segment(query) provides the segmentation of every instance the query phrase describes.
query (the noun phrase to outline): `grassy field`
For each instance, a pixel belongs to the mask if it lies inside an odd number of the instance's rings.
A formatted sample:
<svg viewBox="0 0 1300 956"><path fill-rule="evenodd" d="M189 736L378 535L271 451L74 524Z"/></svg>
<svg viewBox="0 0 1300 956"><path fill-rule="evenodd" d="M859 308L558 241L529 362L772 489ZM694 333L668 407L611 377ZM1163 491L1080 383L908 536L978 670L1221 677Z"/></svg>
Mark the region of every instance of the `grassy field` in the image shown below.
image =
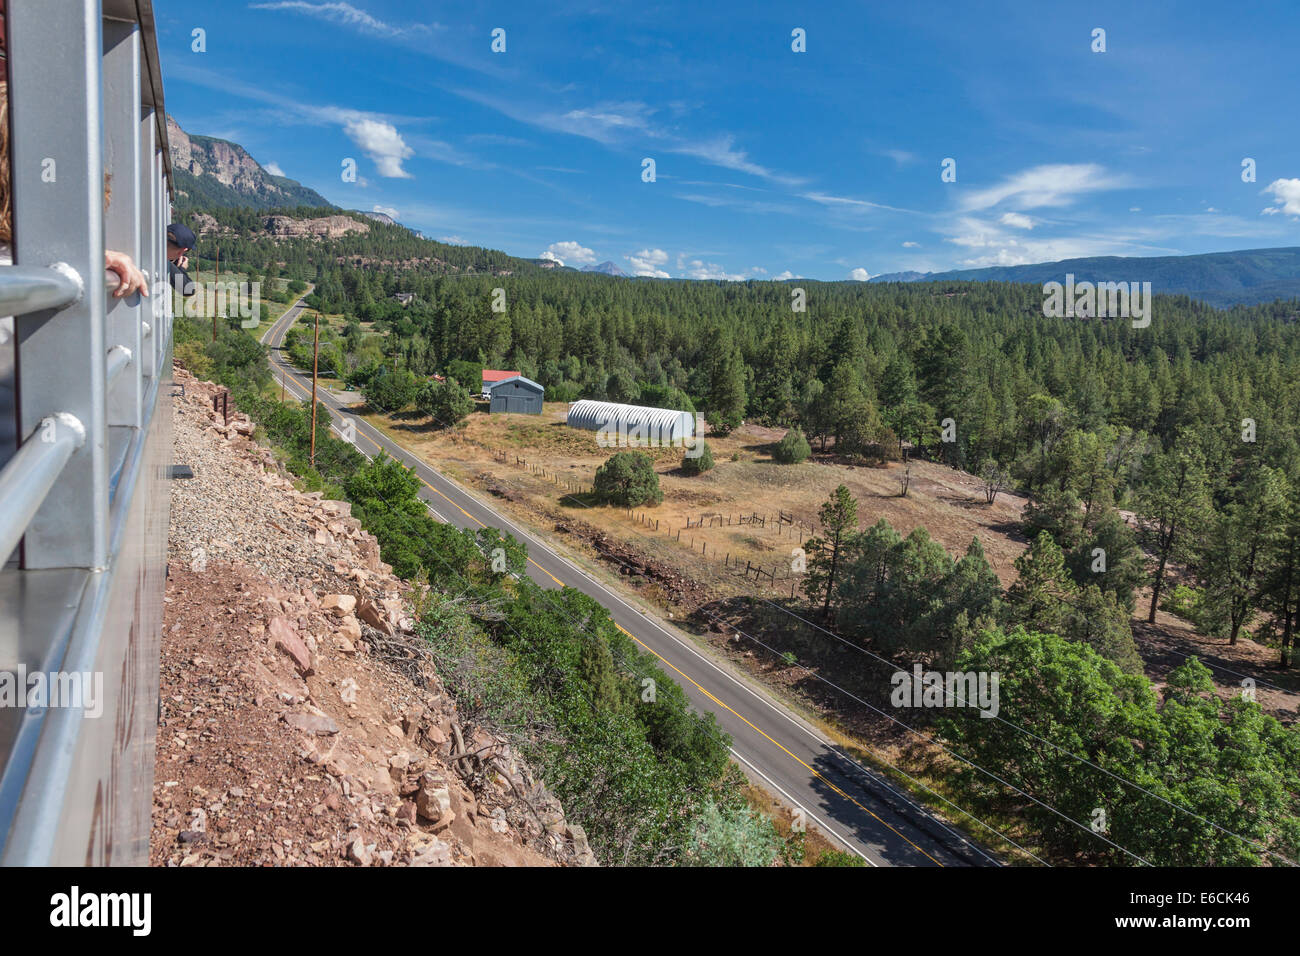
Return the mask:
<svg viewBox="0 0 1300 956"><path fill-rule="evenodd" d="M474 414L455 432L435 429L427 419L409 413L365 417L413 451L483 488L490 481L511 490L510 503L541 516L572 515L607 533L631 540L654 556L730 593L749 590L731 569L732 562L760 566L775 577L771 590L789 592L792 551L818 528L818 509L838 484L844 483L859 500L859 517L864 527L883 517L905 534L922 524L953 553L963 552L973 537L979 537L989 559L1006 584L1014 578L1013 561L1026 545L1016 530L1023 502L1004 494L990 507L976 479L932 463L912 462L909 496L899 496L900 462L875 468L820 461L784 466L772 460L771 449L781 432L747 425L726 437L708 438L716 466L698 477L682 473L680 448L650 448L665 498L658 507L638 509L631 517L622 509L594 504L582 491L590 487L596 470L616 449L600 447L595 433L566 427L567 405L547 403L541 416ZM793 521L780 523L781 511Z"/></svg>

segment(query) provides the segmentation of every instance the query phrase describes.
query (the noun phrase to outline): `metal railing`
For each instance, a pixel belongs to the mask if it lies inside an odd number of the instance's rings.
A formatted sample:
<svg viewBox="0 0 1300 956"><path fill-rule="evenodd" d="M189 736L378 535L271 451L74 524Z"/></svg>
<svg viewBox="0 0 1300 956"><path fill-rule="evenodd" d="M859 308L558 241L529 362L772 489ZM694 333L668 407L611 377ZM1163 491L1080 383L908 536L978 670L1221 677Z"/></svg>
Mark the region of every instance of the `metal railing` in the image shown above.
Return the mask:
<svg viewBox="0 0 1300 956"><path fill-rule="evenodd" d="M148 0L8 0L7 16L14 266L0 266L0 315L14 315L15 365L16 409L19 447L0 476L0 671L98 675L105 690L97 704L0 709L0 863L140 863L147 848L154 722L148 702L157 700L157 658L166 549L166 490L159 478L170 452L170 415L156 413L170 367L172 319L166 255L171 172L152 6ZM105 271L105 249L129 255L145 275L151 295L116 298L117 276Z"/></svg>

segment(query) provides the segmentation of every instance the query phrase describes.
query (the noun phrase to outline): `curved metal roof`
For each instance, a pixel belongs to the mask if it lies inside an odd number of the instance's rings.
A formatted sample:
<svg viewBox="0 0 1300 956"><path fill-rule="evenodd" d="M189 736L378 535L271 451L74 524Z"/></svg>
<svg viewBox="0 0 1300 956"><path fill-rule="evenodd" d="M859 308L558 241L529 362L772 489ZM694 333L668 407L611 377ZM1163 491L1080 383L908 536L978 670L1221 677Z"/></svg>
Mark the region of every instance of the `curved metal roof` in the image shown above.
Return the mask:
<svg viewBox="0 0 1300 956"><path fill-rule="evenodd" d="M694 436L694 418L690 413L677 410L589 400L581 400L570 406L567 417L568 426L592 430L614 432L621 435L627 435L635 431L640 436L651 440L672 441Z"/></svg>

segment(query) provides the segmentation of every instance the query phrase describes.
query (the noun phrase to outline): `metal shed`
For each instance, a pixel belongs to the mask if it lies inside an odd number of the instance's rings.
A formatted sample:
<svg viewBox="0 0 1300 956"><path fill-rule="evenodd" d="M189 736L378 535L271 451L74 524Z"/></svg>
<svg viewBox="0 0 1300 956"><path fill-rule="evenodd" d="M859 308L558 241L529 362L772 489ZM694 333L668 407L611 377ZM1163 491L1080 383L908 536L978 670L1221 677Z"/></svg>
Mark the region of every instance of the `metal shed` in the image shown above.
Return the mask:
<svg viewBox="0 0 1300 956"><path fill-rule="evenodd" d="M487 386L490 390L490 413L514 413L541 414L543 409L544 389L542 385L522 376L516 376Z"/></svg>
<svg viewBox="0 0 1300 956"><path fill-rule="evenodd" d="M570 406L566 423L571 427L604 432L610 436L609 444L615 445L657 443L669 444L693 438L695 431L695 420L691 413L677 410L588 400L581 400Z"/></svg>

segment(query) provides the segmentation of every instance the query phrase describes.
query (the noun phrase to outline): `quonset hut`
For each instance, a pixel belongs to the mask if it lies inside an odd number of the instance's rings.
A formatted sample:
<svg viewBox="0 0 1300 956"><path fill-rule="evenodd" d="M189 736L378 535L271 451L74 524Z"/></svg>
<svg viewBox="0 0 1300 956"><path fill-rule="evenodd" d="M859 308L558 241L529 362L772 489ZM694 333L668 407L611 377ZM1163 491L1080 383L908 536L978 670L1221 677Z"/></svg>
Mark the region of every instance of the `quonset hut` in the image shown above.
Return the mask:
<svg viewBox="0 0 1300 956"><path fill-rule="evenodd" d="M588 400L581 400L570 405L566 423L571 427L602 432L609 436L604 445L668 444L687 441L695 436L695 417L687 412L676 410Z"/></svg>

